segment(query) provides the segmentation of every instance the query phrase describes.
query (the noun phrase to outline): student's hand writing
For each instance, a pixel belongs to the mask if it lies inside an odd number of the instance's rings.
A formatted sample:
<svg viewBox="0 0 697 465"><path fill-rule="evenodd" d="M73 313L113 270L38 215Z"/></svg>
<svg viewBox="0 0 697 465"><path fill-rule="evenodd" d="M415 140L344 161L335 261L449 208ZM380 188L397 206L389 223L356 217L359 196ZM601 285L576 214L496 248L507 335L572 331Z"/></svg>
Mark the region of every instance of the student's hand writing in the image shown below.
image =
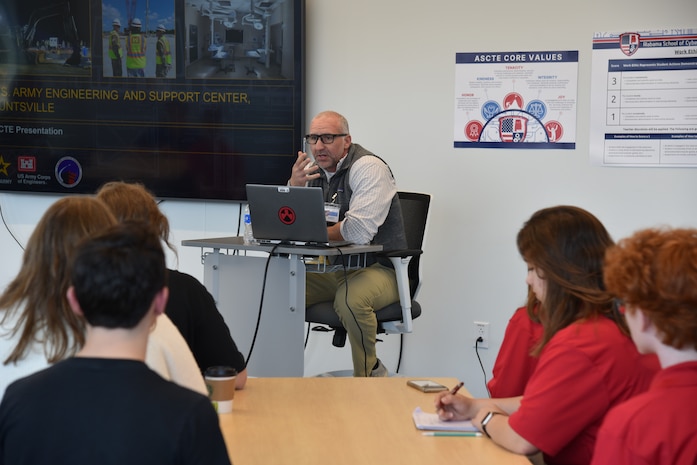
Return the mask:
<svg viewBox="0 0 697 465"><path fill-rule="evenodd" d="M434 403L436 408L436 412L441 420L469 420L474 416L476 409L474 404L475 400L471 398L456 394L454 395L449 392L443 392L438 394Z"/></svg>
<svg viewBox="0 0 697 465"><path fill-rule="evenodd" d="M317 165L310 166L312 162L306 153L299 151L297 159L292 168L291 177L289 183L292 186L304 186L309 181L320 177L319 168Z"/></svg>

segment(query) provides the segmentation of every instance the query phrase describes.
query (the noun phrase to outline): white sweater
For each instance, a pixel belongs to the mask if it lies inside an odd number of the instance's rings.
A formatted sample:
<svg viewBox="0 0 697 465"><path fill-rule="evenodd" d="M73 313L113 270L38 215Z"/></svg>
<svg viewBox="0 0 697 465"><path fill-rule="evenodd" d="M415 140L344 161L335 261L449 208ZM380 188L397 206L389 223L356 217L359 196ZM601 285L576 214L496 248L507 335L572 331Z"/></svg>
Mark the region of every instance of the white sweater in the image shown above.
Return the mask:
<svg viewBox="0 0 697 465"><path fill-rule="evenodd" d="M204 380L192 353L182 335L166 314L162 314L158 318L157 322L149 337L145 362L154 371L166 379L197 392L208 395ZM0 327L0 400L4 394L6 387L17 379L25 377L49 366L40 344L34 344L25 357L16 364L11 363L6 365L1 364L9 355L16 345L18 337L10 337L9 332L14 325L14 320ZM13 313L18 316L18 311Z"/></svg>

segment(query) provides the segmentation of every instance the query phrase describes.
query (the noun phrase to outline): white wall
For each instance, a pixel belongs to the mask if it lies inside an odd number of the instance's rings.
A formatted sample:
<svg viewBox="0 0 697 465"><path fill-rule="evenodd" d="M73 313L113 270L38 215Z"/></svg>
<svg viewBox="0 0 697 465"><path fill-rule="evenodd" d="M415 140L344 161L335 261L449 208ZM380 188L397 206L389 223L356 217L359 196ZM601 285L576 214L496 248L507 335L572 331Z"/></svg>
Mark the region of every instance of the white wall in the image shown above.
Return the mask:
<svg viewBox="0 0 697 465"><path fill-rule="evenodd" d="M588 152L591 46L593 32L697 26L697 1L683 0L622 2L618 0L569 2L503 0L490 7L478 2L435 0L424 4L391 0L307 0L307 118L324 109L336 109L349 118L353 139L389 161L401 189L428 192L434 195L423 263L424 283L419 297L425 312L415 323L414 333L406 337L401 372L412 376L458 376L475 395L484 395L483 375L472 345L472 320L491 321L491 349L479 351L488 377L509 316L525 297L525 268L515 249L515 236L524 221L537 209L557 204L575 204L596 213L616 239L639 228L663 224L697 227L697 169L606 168L590 166ZM455 53L477 51L548 50L579 50L577 148L572 151L525 151L454 149L452 143ZM235 235L238 210L237 204L166 200L161 206L172 222L175 243L184 239ZM20 194L0 194L0 205L10 229L24 245L36 221L55 197ZM350 367L349 350L330 350L330 336L312 333L306 354L307 374ZM3 227L0 231L0 285L4 286L18 270L22 251ZM202 279L203 273L198 249L179 247L179 268ZM390 370L395 368L399 336L387 336L377 351Z"/></svg>

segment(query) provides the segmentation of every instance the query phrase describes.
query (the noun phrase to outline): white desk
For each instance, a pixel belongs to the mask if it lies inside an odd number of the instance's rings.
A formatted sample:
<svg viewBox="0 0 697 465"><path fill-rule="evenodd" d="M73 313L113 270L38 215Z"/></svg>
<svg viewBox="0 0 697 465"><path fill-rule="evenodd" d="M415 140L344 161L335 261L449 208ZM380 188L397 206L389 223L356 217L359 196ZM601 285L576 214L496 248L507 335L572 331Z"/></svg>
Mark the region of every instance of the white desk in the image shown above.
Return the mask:
<svg viewBox="0 0 697 465"><path fill-rule="evenodd" d="M244 356L248 357L256 331L256 338L248 366L248 375L259 377L302 377L304 373L305 283L306 266L309 257L343 255L352 257L352 265L362 266L359 261L366 253L381 251L383 246L347 246L340 249L303 246L279 246L274 250L274 245L244 245L242 237L225 237L221 238L183 240L182 246L201 247L204 267L204 284L214 298L230 330L232 336ZM259 310L263 289L263 304L259 320ZM256 255L246 255L253 251ZM205 248L213 251L203 252ZM271 251L275 254L268 258Z"/></svg>

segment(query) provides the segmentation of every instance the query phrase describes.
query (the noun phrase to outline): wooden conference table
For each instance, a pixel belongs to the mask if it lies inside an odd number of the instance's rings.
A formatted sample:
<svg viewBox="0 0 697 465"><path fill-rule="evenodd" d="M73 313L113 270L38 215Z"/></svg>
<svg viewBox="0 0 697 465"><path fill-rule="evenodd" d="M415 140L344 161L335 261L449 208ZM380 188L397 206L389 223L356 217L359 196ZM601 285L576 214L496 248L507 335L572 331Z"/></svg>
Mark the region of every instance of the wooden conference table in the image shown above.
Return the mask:
<svg viewBox="0 0 697 465"><path fill-rule="evenodd" d="M510 453L484 437L425 437L413 426L412 413L417 406L428 412L434 412L433 403L435 394L421 392L406 385L407 380L416 378L395 377L381 378L344 378L316 377L312 378L250 378L244 390L236 392L232 414L219 414L221 426L233 465L371 465L428 465L432 464L455 465L531 465L526 457ZM429 378L451 388L458 380L451 378Z"/></svg>

